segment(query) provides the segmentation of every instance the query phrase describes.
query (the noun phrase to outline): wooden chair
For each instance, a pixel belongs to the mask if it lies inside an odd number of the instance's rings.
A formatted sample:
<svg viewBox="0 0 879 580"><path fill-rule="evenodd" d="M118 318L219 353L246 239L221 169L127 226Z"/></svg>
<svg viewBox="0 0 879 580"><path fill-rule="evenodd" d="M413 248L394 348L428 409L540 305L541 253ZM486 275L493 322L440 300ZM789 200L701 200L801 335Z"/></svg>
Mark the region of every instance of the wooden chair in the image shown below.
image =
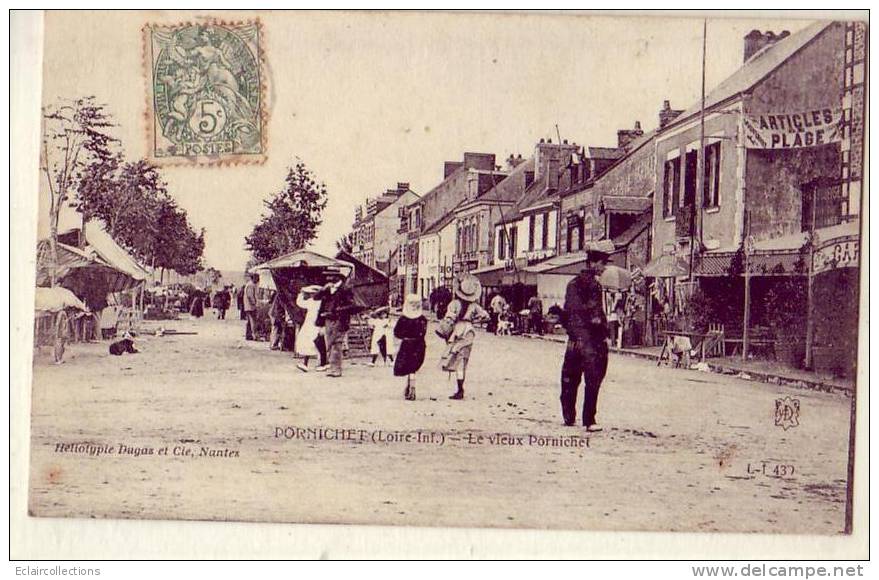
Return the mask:
<svg viewBox="0 0 879 580"><path fill-rule="evenodd" d="M726 336L725 325L716 323L709 323L708 332L709 336L703 346L703 358L711 356L714 357L720 357L725 356L725 345L724 341Z"/></svg>

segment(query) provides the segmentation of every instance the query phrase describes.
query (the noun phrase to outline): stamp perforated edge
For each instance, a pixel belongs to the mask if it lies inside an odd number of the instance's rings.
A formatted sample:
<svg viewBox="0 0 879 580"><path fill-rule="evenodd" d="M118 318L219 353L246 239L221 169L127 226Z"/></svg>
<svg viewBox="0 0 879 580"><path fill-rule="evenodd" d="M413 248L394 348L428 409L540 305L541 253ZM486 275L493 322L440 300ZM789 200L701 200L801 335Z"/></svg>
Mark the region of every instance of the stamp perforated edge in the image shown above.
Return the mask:
<svg viewBox="0 0 879 580"><path fill-rule="evenodd" d="M268 125L267 80L268 68L266 62L264 43L265 30L259 17L251 19L231 21L213 18L206 18L202 20L189 20L173 24L157 23L147 23L142 26L142 71L146 86L145 93L146 98L144 116L147 157L150 162L158 166L212 167L247 165L262 165L267 161ZM257 26L257 55L259 71L259 88L260 102L259 117L261 128L260 139L261 153L257 155L243 155L233 154L214 157L199 156L191 157L178 156L172 157L156 157L154 147L155 139L154 96L152 80L152 47L150 33L155 28L175 29L198 25L232 26L251 24Z"/></svg>

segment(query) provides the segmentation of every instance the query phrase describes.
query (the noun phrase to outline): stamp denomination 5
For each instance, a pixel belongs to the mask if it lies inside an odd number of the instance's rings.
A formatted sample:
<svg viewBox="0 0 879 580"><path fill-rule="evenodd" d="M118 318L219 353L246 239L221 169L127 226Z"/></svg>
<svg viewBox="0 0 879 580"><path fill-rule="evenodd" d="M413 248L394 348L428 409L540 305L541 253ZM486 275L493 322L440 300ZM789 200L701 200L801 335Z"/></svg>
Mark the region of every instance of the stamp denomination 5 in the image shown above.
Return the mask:
<svg viewBox="0 0 879 580"><path fill-rule="evenodd" d="M149 77L148 128L151 136L150 153L157 162L167 161L202 164L262 162L265 156L265 133L263 76L259 21L231 23L217 22L145 27L145 46Z"/></svg>

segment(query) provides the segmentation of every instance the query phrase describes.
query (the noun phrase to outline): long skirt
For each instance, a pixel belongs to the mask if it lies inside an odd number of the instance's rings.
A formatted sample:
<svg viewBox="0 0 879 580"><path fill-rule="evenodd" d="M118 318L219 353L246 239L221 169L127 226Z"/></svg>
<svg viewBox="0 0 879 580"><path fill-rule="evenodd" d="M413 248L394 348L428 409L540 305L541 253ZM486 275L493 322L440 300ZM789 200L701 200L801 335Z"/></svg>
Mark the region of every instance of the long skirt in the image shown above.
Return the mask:
<svg viewBox="0 0 879 580"><path fill-rule="evenodd" d="M450 372L464 372L468 366L472 348L472 342L467 344L455 343L450 344L446 353L441 360L441 366L442 370Z"/></svg>

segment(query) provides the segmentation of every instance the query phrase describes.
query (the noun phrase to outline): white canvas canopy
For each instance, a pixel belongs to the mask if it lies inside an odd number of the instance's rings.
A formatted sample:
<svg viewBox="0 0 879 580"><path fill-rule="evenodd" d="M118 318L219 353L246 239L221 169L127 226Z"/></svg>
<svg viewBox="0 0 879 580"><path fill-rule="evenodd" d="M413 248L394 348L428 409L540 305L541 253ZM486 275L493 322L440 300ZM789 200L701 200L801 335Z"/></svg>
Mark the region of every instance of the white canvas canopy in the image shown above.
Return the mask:
<svg viewBox="0 0 879 580"><path fill-rule="evenodd" d="M84 311L87 309L85 304L68 289L58 286L59 287L49 288L37 287L35 297L35 310L39 312L58 312L67 308L75 308Z"/></svg>
<svg viewBox="0 0 879 580"><path fill-rule="evenodd" d="M138 262L107 233L102 223L94 219L85 224L85 230L86 251L90 250L108 264L131 278L136 283L146 280L149 274ZM60 233L59 238L68 235L77 229L75 228Z"/></svg>
<svg viewBox="0 0 879 580"><path fill-rule="evenodd" d="M347 262L326 256L310 250L303 249L292 252L253 267L250 271L257 272L265 270L272 270L303 267L322 268L345 270L349 271L353 269L353 265Z"/></svg>

